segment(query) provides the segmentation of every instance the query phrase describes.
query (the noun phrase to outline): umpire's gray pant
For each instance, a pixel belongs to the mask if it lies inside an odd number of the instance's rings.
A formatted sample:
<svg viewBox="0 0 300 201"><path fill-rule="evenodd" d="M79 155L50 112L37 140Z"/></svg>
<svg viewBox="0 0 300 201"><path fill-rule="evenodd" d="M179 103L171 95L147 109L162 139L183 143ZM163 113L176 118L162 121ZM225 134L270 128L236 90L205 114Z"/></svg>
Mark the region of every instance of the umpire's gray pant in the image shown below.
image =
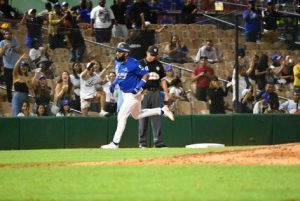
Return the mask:
<svg viewBox="0 0 300 201"><path fill-rule="evenodd" d="M162 144L161 133L161 116L157 115L159 116L153 116L144 118L139 120L139 145L143 146L147 146L147 142L148 126L149 119L151 119L151 123L154 141L154 145L158 145ZM161 107L161 99L160 92L161 91L158 90L154 91L148 91L147 95L145 95L142 101L141 105L142 109L150 108L154 108Z"/></svg>

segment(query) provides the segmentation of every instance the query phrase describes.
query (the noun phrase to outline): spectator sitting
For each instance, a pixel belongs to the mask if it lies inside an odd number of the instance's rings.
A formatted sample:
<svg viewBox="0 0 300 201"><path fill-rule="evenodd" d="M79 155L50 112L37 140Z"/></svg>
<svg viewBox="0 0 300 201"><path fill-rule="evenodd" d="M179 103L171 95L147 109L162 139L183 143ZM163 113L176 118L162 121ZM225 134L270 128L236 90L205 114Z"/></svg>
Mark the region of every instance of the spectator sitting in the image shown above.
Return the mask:
<svg viewBox="0 0 300 201"><path fill-rule="evenodd" d="M65 116L66 117L75 116L75 115L71 110L70 104L70 100L66 99L62 99L64 100L61 100L59 112L55 115L59 117Z"/></svg>
<svg viewBox="0 0 300 201"><path fill-rule="evenodd" d="M268 93L264 92L261 97L262 97L262 99L255 103L253 110L253 114L260 114L267 113L271 112L271 108L269 103L270 101L270 95Z"/></svg>
<svg viewBox="0 0 300 201"><path fill-rule="evenodd" d="M40 72L38 69L35 74L32 80L33 90L34 88L35 97L36 109L38 105L42 105L45 107L47 114L51 114L51 106L50 101L51 101L53 96L53 92L51 88L48 85L47 87L47 82L46 78L42 73L40 76ZM37 81L38 79L38 83Z"/></svg>
<svg viewBox="0 0 300 201"><path fill-rule="evenodd" d="M198 100L203 101L207 101L207 90L209 86L211 77L214 76L214 70L210 67L207 64L207 57L205 56L201 56L200 59L200 64L195 68L192 76L192 80L193 82L195 81L197 82L196 97Z"/></svg>
<svg viewBox="0 0 300 201"><path fill-rule="evenodd" d="M241 109L241 113L253 113L254 101L255 99L253 94L254 94L252 89L244 89L242 92Z"/></svg>
<svg viewBox="0 0 300 201"><path fill-rule="evenodd" d="M279 76L281 83L282 83L289 87L288 88L293 90L294 89L293 82L294 78L293 73L294 62L294 58L288 55L288 56L285 57L285 61L283 67L280 72L281 72Z"/></svg>
<svg viewBox="0 0 300 201"><path fill-rule="evenodd" d="M224 97L227 95L223 88L221 88L219 84L218 79L215 75L211 79L208 90L207 91L208 96L209 110L210 114L225 114L225 104Z"/></svg>
<svg viewBox="0 0 300 201"><path fill-rule="evenodd" d="M28 101L24 101L22 104L21 111L16 115L19 117L25 117L36 116L35 114L31 113L30 112L30 105Z"/></svg>
<svg viewBox="0 0 300 201"><path fill-rule="evenodd" d="M187 62L187 58L188 50L186 46L182 44L181 43L177 35L172 35L169 44L167 44L164 50L163 61L171 63L183 63Z"/></svg>
<svg viewBox="0 0 300 201"><path fill-rule="evenodd" d="M38 105L36 109L36 115L39 117L44 116L48 116L46 109L47 108L43 105Z"/></svg>
<svg viewBox="0 0 300 201"><path fill-rule="evenodd" d="M262 95L266 93L267 94L269 95L269 103L272 110L275 111L279 109L279 100L278 96L276 92L274 92L274 85L272 84L267 84L264 91L261 91L256 97L256 101L259 101L262 97Z"/></svg>
<svg viewBox="0 0 300 201"><path fill-rule="evenodd" d="M50 80L54 79L54 74L55 68L54 70L53 62L49 60L49 59L45 57L41 57L39 61L36 63L36 67L41 69L40 71L45 75L47 79L52 79Z"/></svg>
<svg viewBox="0 0 300 201"><path fill-rule="evenodd" d="M279 106L279 110L282 111L286 113L293 114L300 110L299 95L298 93L294 92L292 98L293 99L289 99L284 102Z"/></svg>
<svg viewBox="0 0 300 201"><path fill-rule="evenodd" d="M202 56L204 56L208 58L208 62L212 64L218 62L218 58L217 55L216 50L213 46L213 44L212 40L208 39L206 42L206 45L205 45L200 48L199 49L195 58L195 63L199 63L201 55Z"/></svg>
<svg viewBox="0 0 300 201"><path fill-rule="evenodd" d="M80 105L80 75L82 72L82 68L80 63L78 62L74 62L72 66L72 74L70 76L71 81L74 87L75 100L71 102L72 108L79 111L81 110Z"/></svg>

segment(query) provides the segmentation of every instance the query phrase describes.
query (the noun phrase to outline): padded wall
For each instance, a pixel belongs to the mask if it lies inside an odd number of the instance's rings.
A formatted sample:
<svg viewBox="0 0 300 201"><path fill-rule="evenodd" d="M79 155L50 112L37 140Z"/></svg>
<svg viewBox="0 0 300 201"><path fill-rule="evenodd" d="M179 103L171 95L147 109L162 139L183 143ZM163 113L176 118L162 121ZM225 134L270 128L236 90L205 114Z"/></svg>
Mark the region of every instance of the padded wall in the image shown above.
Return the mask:
<svg viewBox="0 0 300 201"><path fill-rule="evenodd" d="M167 118L163 118L162 125L162 137L165 144L169 147L184 147L184 146L192 143L192 127L191 116L176 116L176 118L175 122L172 121Z"/></svg>
<svg viewBox="0 0 300 201"><path fill-rule="evenodd" d="M64 124L65 118L63 117L60 118L56 117L45 117L41 118L35 117L28 117L24 118L19 118L20 122L19 129L20 127L20 149L44 149L61 148L65 148L65 133L64 135L65 129Z"/></svg>
<svg viewBox="0 0 300 201"><path fill-rule="evenodd" d="M300 115L274 115L273 124L273 139L272 143L274 144L287 143L296 142L300 142Z"/></svg>
<svg viewBox="0 0 300 201"><path fill-rule="evenodd" d="M273 125L272 118L273 120L273 115L263 115L243 114L239 114L237 115L233 115L233 145L267 145L272 143L273 131Z"/></svg>
<svg viewBox="0 0 300 201"><path fill-rule="evenodd" d="M233 141L232 136L232 115L197 115L199 116L194 115L193 117L192 115L192 139L193 143L219 143L224 144L227 146L231 146Z"/></svg>
<svg viewBox="0 0 300 201"><path fill-rule="evenodd" d="M65 138L66 148L95 148L100 147L100 145L106 144L108 140L107 141L108 125L108 119L106 118L92 117L72 117L68 118L65 118Z"/></svg>
<svg viewBox="0 0 300 201"><path fill-rule="evenodd" d="M6 150L15 149L19 149L19 119L17 118L2 118L1 116L0 121L0 150Z"/></svg>

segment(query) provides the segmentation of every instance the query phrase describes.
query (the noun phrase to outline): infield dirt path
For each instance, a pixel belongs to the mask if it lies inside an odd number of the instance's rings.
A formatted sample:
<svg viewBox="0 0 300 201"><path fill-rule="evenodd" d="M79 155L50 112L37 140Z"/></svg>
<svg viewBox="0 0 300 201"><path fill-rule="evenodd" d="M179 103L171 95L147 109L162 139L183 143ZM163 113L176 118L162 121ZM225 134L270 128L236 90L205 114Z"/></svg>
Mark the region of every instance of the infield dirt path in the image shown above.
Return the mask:
<svg viewBox="0 0 300 201"><path fill-rule="evenodd" d="M256 147L258 148L251 148L242 150L226 151L218 152L198 153L185 155L166 157L155 158L139 159L130 159L114 161L100 161L78 162L64 162L44 163L22 164L4 164L0 165L0 168L19 168L42 167L76 166L86 166L109 165L180 165L184 164L189 165L300 165L300 143L294 143L292 144L275 145Z"/></svg>

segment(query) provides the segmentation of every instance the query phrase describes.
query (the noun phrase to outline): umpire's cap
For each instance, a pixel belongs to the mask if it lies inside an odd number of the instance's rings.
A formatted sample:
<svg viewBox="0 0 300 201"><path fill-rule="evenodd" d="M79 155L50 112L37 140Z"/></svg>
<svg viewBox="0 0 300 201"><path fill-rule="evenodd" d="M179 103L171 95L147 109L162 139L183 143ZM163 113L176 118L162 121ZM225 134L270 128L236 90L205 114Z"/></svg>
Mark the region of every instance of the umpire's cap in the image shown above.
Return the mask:
<svg viewBox="0 0 300 201"><path fill-rule="evenodd" d="M124 42L121 42L117 45L116 50L116 51L123 52L130 52L130 48L129 44L128 44Z"/></svg>

